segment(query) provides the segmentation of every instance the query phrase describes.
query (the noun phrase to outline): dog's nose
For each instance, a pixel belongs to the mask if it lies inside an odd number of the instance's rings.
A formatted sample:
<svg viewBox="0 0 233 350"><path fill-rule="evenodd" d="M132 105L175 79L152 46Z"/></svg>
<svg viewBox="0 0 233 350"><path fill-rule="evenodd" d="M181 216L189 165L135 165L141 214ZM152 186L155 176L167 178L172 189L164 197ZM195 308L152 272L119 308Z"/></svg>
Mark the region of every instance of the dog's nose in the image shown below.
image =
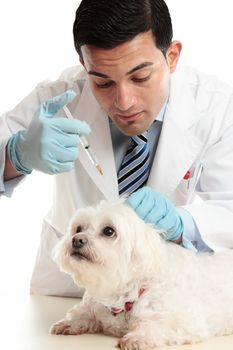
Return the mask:
<svg viewBox="0 0 233 350"><path fill-rule="evenodd" d="M81 234L76 235L78 236L72 238L72 247L75 249L81 249L88 241L85 235Z"/></svg>

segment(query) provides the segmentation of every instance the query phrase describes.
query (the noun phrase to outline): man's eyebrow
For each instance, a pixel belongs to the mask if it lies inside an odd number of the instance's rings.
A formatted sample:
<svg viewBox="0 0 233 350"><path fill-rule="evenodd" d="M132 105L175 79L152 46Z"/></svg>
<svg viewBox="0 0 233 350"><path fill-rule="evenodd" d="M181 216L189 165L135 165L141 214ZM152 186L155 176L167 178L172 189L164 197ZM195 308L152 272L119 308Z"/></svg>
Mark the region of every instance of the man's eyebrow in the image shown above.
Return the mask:
<svg viewBox="0 0 233 350"><path fill-rule="evenodd" d="M129 75L135 72L136 71L152 65L155 63L152 62L146 62L142 63L132 69L128 72L127 71L126 75ZM107 75L100 72L94 71L90 70L92 71L88 71L89 76L90 75L94 75L101 78L107 79L111 79L111 77Z"/></svg>
<svg viewBox="0 0 233 350"><path fill-rule="evenodd" d="M146 67L150 66L154 64L153 62L146 62L142 63L132 69L128 72L125 74L129 75L135 72L136 71Z"/></svg>
<svg viewBox="0 0 233 350"><path fill-rule="evenodd" d="M88 74L91 75L95 75L95 76L107 79L111 79L109 76L99 72L93 71L88 71Z"/></svg>

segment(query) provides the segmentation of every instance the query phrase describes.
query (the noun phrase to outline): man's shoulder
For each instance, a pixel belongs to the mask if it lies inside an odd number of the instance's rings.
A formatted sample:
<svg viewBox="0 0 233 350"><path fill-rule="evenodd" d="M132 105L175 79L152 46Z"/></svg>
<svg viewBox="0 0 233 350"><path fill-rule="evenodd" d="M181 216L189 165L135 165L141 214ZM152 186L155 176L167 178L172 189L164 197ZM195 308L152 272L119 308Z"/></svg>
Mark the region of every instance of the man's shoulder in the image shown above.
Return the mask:
<svg viewBox="0 0 233 350"><path fill-rule="evenodd" d="M39 83L36 87L35 91L39 98L40 103L44 102L53 97L61 94L69 89L75 90L77 94L81 94L83 87L85 83L87 74L86 73L82 66L75 66L64 70L56 80L45 80Z"/></svg>
<svg viewBox="0 0 233 350"><path fill-rule="evenodd" d="M170 99L170 110L174 110L177 116L177 109L182 117L184 110L186 114L195 115L195 120L205 121L209 120L210 125L216 122L216 125L222 125L222 130L224 130L230 125L232 125L232 117L233 95L233 88L229 85L221 80L216 76L204 73L194 68L188 67L180 67L173 75L171 80ZM223 119L224 121L225 128L223 126ZM202 124L206 127L207 124ZM181 124L184 123L182 119ZM226 111L230 111L227 114Z"/></svg>
<svg viewBox="0 0 233 350"><path fill-rule="evenodd" d="M200 89L207 92L212 93L219 93L228 94L232 95L233 91L233 87L228 84L215 75L207 73L192 67L186 66L180 66L175 72L172 77L172 81L174 86L179 86L179 88L184 87L182 88L187 88L188 86L193 89Z"/></svg>
<svg viewBox="0 0 233 350"><path fill-rule="evenodd" d="M80 80L86 80L86 76L87 76L86 72L82 65L77 65L65 69L61 74L58 79L59 80L63 80L68 82Z"/></svg>
<svg viewBox="0 0 233 350"><path fill-rule="evenodd" d="M62 82L71 87L75 84L84 84L87 75L85 70L84 69L81 65L76 65L78 66L73 66L68 68L64 70L56 80L44 80L37 84L36 88L44 88L50 86L55 86L60 83Z"/></svg>

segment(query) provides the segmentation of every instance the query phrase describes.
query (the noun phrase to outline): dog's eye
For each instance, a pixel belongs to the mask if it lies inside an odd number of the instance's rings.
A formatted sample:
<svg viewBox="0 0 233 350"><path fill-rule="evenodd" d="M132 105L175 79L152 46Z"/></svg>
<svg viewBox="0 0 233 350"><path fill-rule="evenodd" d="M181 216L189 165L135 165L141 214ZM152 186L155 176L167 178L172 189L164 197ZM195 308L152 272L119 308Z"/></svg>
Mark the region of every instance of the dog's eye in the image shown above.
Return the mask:
<svg viewBox="0 0 233 350"><path fill-rule="evenodd" d="M115 235L115 231L112 227L108 226L107 226L102 230L102 234L109 237L113 237Z"/></svg>
<svg viewBox="0 0 233 350"><path fill-rule="evenodd" d="M76 233L78 233L82 231L82 226L80 225L78 225L76 231Z"/></svg>

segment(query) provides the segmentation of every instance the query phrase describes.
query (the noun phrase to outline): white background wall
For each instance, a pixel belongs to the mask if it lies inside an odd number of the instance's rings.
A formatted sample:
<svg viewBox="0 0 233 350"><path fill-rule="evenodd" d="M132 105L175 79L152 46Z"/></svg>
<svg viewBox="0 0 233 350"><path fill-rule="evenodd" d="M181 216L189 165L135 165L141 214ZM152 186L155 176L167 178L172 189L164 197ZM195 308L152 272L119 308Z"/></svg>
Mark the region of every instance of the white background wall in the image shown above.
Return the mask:
<svg viewBox="0 0 233 350"><path fill-rule="evenodd" d="M25 96L31 91L38 82L47 79L55 79L64 68L78 63L78 58L73 46L72 35L72 25L76 8L80 2L75 0L20 0L8 0L1 4L0 21L0 113L12 108ZM3 197L0 200L0 291L10 291L27 292L31 271L33 266L39 239L42 218L49 208L52 194L52 177L35 173L16 189L11 199ZM224 0L217 2L210 0L167 0L173 20L174 38L183 41L183 50L180 64L191 65L209 73L213 73L233 85L233 78L232 65L233 59L232 34L233 28L232 21L232 6L230 0Z"/></svg>

